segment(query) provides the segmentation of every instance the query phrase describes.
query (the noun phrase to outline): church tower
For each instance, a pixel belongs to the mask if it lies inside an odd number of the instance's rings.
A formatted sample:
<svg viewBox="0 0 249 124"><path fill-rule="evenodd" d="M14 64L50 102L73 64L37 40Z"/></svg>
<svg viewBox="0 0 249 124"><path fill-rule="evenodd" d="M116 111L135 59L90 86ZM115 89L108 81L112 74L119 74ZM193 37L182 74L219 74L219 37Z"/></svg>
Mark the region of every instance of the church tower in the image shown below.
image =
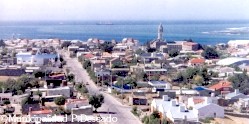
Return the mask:
<svg viewBox="0 0 249 124"><path fill-rule="evenodd" d="M158 28L158 38L157 39L162 41L163 39L162 34L163 36L163 27L161 23Z"/></svg>

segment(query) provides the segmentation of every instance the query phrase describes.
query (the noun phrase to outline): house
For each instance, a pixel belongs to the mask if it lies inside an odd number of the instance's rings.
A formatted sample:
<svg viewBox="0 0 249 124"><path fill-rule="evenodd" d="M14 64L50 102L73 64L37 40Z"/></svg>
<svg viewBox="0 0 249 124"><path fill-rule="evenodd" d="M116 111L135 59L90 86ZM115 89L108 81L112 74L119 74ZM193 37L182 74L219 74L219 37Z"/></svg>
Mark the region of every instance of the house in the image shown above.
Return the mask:
<svg viewBox="0 0 249 124"><path fill-rule="evenodd" d="M225 95L225 99L229 100L230 102L234 102L239 100L240 98L244 99L242 98L249 98L249 96L248 96L244 94L239 92L239 89L235 89L234 92L229 93Z"/></svg>
<svg viewBox="0 0 249 124"><path fill-rule="evenodd" d="M194 58L190 60L189 59L188 65L191 66L203 66L205 63L205 59L201 58Z"/></svg>
<svg viewBox="0 0 249 124"><path fill-rule="evenodd" d="M90 60L91 64L91 68L93 71L96 67L97 68L105 67L106 63L106 60L100 59L92 59L93 60Z"/></svg>
<svg viewBox="0 0 249 124"><path fill-rule="evenodd" d="M214 98L214 93L211 97L207 97L195 96L188 98L187 106L189 107L193 107L198 104L203 103L207 101L211 103L217 104L218 102L218 100L215 96Z"/></svg>
<svg viewBox="0 0 249 124"><path fill-rule="evenodd" d="M109 61L109 67L112 68L113 68L113 65L122 66L123 64L122 65L123 62L120 57L116 57L112 59Z"/></svg>
<svg viewBox="0 0 249 124"><path fill-rule="evenodd" d="M72 108L71 110L71 114L80 115L84 114L85 115L92 115L93 113L93 107L90 105L85 105L87 106L83 106L76 108Z"/></svg>
<svg viewBox="0 0 249 124"><path fill-rule="evenodd" d="M106 59L112 58L112 54L107 52L103 52L101 58L108 58Z"/></svg>
<svg viewBox="0 0 249 124"><path fill-rule="evenodd" d="M206 98L205 102L197 104L193 107L194 114L199 116L197 117L200 119L204 119L209 117L218 118L216 117L220 118L224 118L224 108L216 104L212 103L207 99Z"/></svg>
<svg viewBox="0 0 249 124"><path fill-rule="evenodd" d="M160 91L164 91L166 89L171 89L172 85L170 83L163 81L149 81L148 84L152 87L153 87L152 91L155 92Z"/></svg>
<svg viewBox="0 0 249 124"><path fill-rule="evenodd" d="M132 49L138 46L139 42L139 41L132 38L124 38L121 43L125 46L126 46L130 49Z"/></svg>
<svg viewBox="0 0 249 124"><path fill-rule="evenodd" d="M199 50L199 44L194 42L189 42L185 41L187 42L183 42L182 46L182 50L185 51L195 51Z"/></svg>
<svg viewBox="0 0 249 124"><path fill-rule="evenodd" d="M67 98L69 98L71 95L71 91L69 87L67 86L63 87L61 87L49 89L47 89L47 96L50 96L61 95Z"/></svg>
<svg viewBox="0 0 249 124"><path fill-rule="evenodd" d="M249 98L240 98L239 101L235 102L233 106L237 109L241 111L239 112L249 112Z"/></svg>
<svg viewBox="0 0 249 124"><path fill-rule="evenodd" d="M227 43L229 47L234 48L241 48L248 47L249 43L249 40L229 40L231 41L227 41L229 42Z"/></svg>
<svg viewBox="0 0 249 124"><path fill-rule="evenodd" d="M83 55L83 58L88 59L88 60L94 58L96 56L90 53L87 54Z"/></svg>
<svg viewBox="0 0 249 124"><path fill-rule="evenodd" d="M200 93L198 94L201 96L209 96L213 93L215 92L203 86L197 86L193 88L195 90Z"/></svg>
<svg viewBox="0 0 249 124"><path fill-rule="evenodd" d="M24 68L23 68L20 66L3 66L5 67L0 67L0 76L20 76L26 73Z"/></svg>
<svg viewBox="0 0 249 124"><path fill-rule="evenodd" d="M224 95L229 93L233 91L232 85L231 82L225 81L221 81L209 87L210 90L215 91L215 95L220 95L224 96Z"/></svg>
<svg viewBox="0 0 249 124"><path fill-rule="evenodd" d="M234 74L235 70L234 68L228 67L221 67L223 68L219 68L218 71L218 76L221 77L225 77L232 76Z"/></svg>
<svg viewBox="0 0 249 124"><path fill-rule="evenodd" d="M196 122L198 121L197 117L198 116L194 114L193 110L188 110L186 106L182 103L179 103L178 100L174 99L173 100L171 99L166 95L162 97L164 98L162 99L153 99L151 105L151 110L154 111L156 110L159 111L161 118L165 118L165 117L170 120L170 121L174 123L178 123L183 121L192 122Z"/></svg>
<svg viewBox="0 0 249 124"><path fill-rule="evenodd" d="M172 51L181 51L182 49L182 43L186 41L176 41L174 42L168 42L167 45L167 53L171 52Z"/></svg>
<svg viewBox="0 0 249 124"><path fill-rule="evenodd" d="M70 52L74 52L78 50L79 48L79 46L70 45L69 47L68 45L68 51Z"/></svg>
<svg viewBox="0 0 249 124"><path fill-rule="evenodd" d="M7 100L8 100L13 104L21 104L22 100L28 97L30 95L28 94L16 95L12 95L12 93L0 93L0 101Z"/></svg>
<svg viewBox="0 0 249 124"><path fill-rule="evenodd" d="M72 110L74 108L79 108L83 106L88 106L89 105L89 101L86 99L67 99L66 104L65 102L64 109L67 110Z"/></svg>
<svg viewBox="0 0 249 124"><path fill-rule="evenodd" d="M147 105L147 100L146 96L144 92L134 92L130 95L129 96L129 104L132 105Z"/></svg>
<svg viewBox="0 0 249 124"><path fill-rule="evenodd" d="M17 62L18 65L34 65L39 66L46 65L50 63L54 63L55 61L55 57L56 59L58 55L54 54L42 54L38 52L35 54L34 54L31 52L21 52L16 54Z"/></svg>
<svg viewBox="0 0 249 124"><path fill-rule="evenodd" d="M46 109L42 108L39 110L34 110L33 112L32 108L30 108L29 113L30 116L33 117L48 117L48 115L52 115L52 113L53 113L51 109L45 108Z"/></svg>

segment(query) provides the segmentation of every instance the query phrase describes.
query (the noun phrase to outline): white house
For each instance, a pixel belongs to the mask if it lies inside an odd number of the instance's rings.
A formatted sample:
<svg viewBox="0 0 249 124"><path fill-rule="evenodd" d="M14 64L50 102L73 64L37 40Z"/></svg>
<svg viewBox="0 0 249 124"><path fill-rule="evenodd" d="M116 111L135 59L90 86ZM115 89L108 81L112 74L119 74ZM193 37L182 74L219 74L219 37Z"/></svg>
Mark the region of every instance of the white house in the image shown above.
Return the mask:
<svg viewBox="0 0 249 124"><path fill-rule="evenodd" d="M40 53L33 54L30 52L21 52L17 54L16 53L17 63L17 64L22 65L35 65L39 66L44 65L49 63L47 62L53 62L51 63L55 62L55 58L59 55L53 54L38 54Z"/></svg>
<svg viewBox="0 0 249 124"><path fill-rule="evenodd" d="M157 90L163 90L168 89L166 90L171 89L172 85L170 83L163 81L149 81L148 84L154 88L152 89L155 93Z"/></svg>
<svg viewBox="0 0 249 124"><path fill-rule="evenodd" d="M203 103L196 104L193 108L194 113L196 116L197 114L199 119L203 119L209 117L211 117L216 118L216 117L220 118L224 118L224 108L216 104L212 103L210 102L212 101L207 100L209 101L206 101Z"/></svg>
<svg viewBox="0 0 249 124"><path fill-rule="evenodd" d="M248 96L244 94L239 92L239 89L235 89L235 91L231 93L225 95L225 99L234 100L239 100L241 98L249 98L249 96Z"/></svg>
<svg viewBox="0 0 249 124"><path fill-rule="evenodd" d="M166 118L167 118L173 122L174 123L178 122L182 122L184 120L190 122L197 122L198 120L197 115L194 114L193 110L188 110L185 104L177 102L179 101L175 99L171 100L169 98L166 94L165 96L164 94L163 99L154 99L151 104L151 109L152 111L156 110L160 112L161 117Z"/></svg>

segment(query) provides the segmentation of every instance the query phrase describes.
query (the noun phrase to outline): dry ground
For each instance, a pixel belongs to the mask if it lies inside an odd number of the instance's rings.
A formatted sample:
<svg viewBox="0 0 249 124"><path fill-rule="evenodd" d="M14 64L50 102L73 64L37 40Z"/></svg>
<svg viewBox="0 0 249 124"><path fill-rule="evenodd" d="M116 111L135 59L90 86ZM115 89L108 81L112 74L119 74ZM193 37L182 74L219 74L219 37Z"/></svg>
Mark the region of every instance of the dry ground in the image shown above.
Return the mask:
<svg viewBox="0 0 249 124"><path fill-rule="evenodd" d="M15 79L19 78L17 77L19 76L0 76L0 81L5 81L10 78Z"/></svg>

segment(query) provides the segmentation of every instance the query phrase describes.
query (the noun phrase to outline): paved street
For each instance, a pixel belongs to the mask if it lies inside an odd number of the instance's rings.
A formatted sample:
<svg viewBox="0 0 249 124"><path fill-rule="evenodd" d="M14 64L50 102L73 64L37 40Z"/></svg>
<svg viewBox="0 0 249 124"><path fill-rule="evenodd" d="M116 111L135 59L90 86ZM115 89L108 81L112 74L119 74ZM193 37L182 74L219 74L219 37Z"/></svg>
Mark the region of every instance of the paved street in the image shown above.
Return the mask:
<svg viewBox="0 0 249 124"><path fill-rule="evenodd" d="M75 76L76 82L88 82L89 84L87 86L90 94L95 94L101 93L104 95L105 101L101 108L98 109L98 113L99 112L101 117L108 117L111 113L112 117L117 117L119 121L113 124L139 124L141 123L139 119L136 117L130 112L131 108L130 106L123 105L112 96L110 94L100 91L99 89L92 80L91 80L86 71L78 61L77 58L69 58L68 54L65 55L66 52L65 51L59 53L62 53L66 56L64 58L66 62L67 60L67 64L66 66L70 68L71 72L76 75Z"/></svg>

